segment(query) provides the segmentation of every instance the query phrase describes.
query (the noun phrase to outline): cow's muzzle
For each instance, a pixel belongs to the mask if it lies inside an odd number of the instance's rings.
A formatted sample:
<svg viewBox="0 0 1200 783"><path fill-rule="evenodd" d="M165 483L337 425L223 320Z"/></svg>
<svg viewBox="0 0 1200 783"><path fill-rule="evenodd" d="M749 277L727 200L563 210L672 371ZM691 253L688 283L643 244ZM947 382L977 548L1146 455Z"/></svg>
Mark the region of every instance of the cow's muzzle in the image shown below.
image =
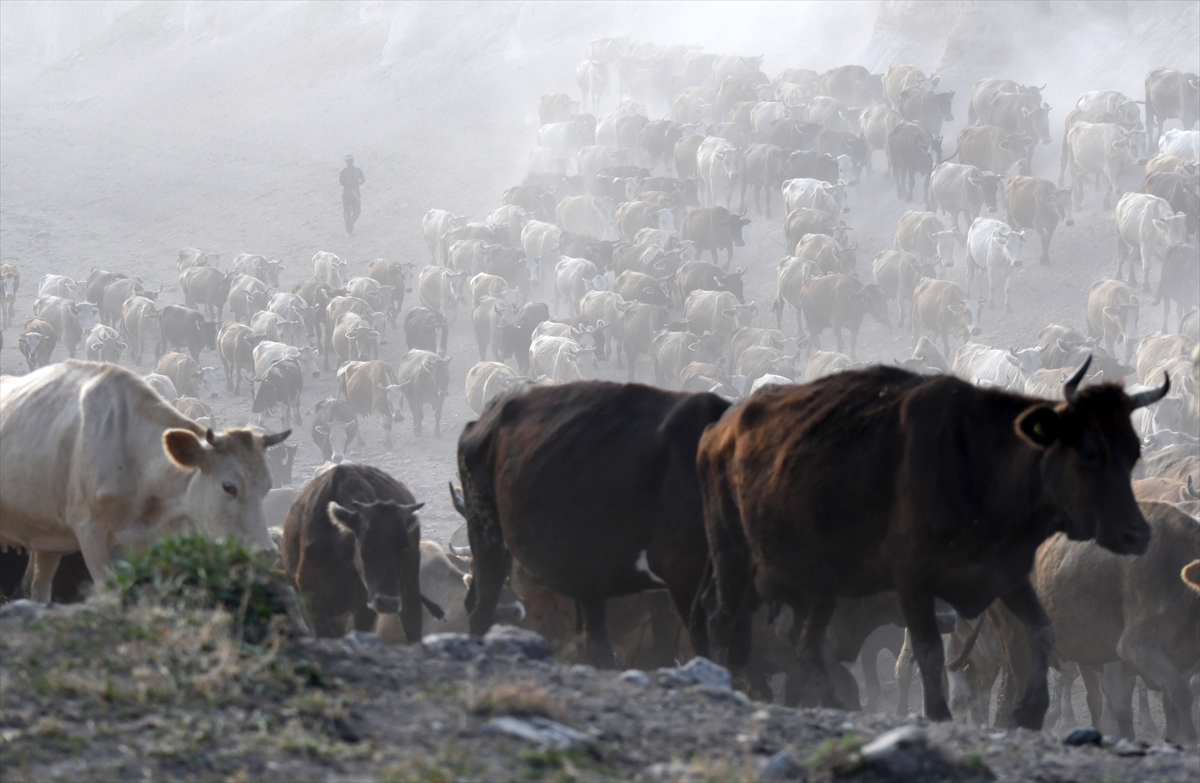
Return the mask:
<svg viewBox="0 0 1200 783"><path fill-rule="evenodd" d="M973 336L977 336L981 334L981 330L979 326L975 326L970 328L970 334Z"/></svg>
<svg viewBox="0 0 1200 783"><path fill-rule="evenodd" d="M1065 226L1073 226L1074 224L1074 220L1066 220L1064 223Z"/></svg>

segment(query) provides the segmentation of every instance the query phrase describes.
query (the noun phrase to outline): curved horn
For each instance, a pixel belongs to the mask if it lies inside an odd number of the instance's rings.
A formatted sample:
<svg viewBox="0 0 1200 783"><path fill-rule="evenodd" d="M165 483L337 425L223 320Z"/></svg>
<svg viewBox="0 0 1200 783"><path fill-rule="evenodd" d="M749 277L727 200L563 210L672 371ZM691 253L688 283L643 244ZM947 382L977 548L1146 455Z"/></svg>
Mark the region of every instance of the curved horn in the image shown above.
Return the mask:
<svg viewBox="0 0 1200 783"><path fill-rule="evenodd" d="M472 557L472 551L470 547L460 547L452 545L448 545L452 554L461 557Z"/></svg>
<svg viewBox="0 0 1200 783"><path fill-rule="evenodd" d="M291 433L291 428L282 432L271 434L263 435L263 444L264 448L269 448L282 442L289 437Z"/></svg>
<svg viewBox="0 0 1200 783"><path fill-rule="evenodd" d="M1200 492L1194 487L1191 475L1187 477L1186 491L1189 496L1195 499L1200 499Z"/></svg>
<svg viewBox="0 0 1200 783"><path fill-rule="evenodd" d="M1158 401L1166 395L1170 388L1170 380L1168 374L1164 371L1164 382L1159 388L1136 393L1130 397L1135 409L1145 407Z"/></svg>
<svg viewBox="0 0 1200 783"><path fill-rule="evenodd" d="M1074 405L1077 401L1078 397L1077 393L1078 387L1092 361L1092 356L1090 353L1081 366L1064 384L1063 389L1064 397L1069 404Z"/></svg>

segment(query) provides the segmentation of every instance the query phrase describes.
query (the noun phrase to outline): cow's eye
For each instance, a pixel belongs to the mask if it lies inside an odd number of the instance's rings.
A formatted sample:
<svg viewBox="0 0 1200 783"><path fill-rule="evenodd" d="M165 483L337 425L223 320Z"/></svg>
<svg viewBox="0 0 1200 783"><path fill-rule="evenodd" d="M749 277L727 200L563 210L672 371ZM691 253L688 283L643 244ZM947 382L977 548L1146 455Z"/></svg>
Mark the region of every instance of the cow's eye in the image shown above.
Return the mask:
<svg viewBox="0 0 1200 783"><path fill-rule="evenodd" d="M238 498L238 488L233 482L225 481L222 486L224 490L231 498Z"/></svg>

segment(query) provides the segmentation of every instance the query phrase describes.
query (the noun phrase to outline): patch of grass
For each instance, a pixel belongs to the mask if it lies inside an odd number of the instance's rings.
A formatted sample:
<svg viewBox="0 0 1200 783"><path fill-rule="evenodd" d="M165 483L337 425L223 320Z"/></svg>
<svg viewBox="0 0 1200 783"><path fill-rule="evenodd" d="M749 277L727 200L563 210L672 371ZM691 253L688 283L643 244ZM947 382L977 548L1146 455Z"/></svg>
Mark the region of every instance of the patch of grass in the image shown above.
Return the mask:
<svg viewBox="0 0 1200 783"><path fill-rule="evenodd" d="M380 778L381 783L450 783L454 781L487 778L469 759L465 750L453 744L431 757L416 756L390 766L384 770Z"/></svg>
<svg viewBox="0 0 1200 783"><path fill-rule="evenodd" d="M853 733L849 733L837 738L829 738L822 742L813 752L805 762L805 767L811 771L831 769L844 770L857 766L857 753L865 744L865 740Z"/></svg>
<svg viewBox="0 0 1200 783"><path fill-rule="evenodd" d="M969 754L965 757L964 762L966 766L974 770L981 770L984 766L984 757L982 751L978 751Z"/></svg>
<svg viewBox="0 0 1200 783"><path fill-rule="evenodd" d="M235 618L242 640L256 645L266 640L273 616L299 617L297 602L285 575L264 558L254 556L232 538L222 541L213 541L202 536L172 536L138 553L129 560L119 563L107 584L127 605L145 602L162 605L203 609L223 608Z"/></svg>
<svg viewBox="0 0 1200 783"><path fill-rule="evenodd" d="M533 683L520 681L500 685L481 691L469 707L474 714L486 716L511 715L522 717L538 716L552 719L556 713L554 701L549 693Z"/></svg>

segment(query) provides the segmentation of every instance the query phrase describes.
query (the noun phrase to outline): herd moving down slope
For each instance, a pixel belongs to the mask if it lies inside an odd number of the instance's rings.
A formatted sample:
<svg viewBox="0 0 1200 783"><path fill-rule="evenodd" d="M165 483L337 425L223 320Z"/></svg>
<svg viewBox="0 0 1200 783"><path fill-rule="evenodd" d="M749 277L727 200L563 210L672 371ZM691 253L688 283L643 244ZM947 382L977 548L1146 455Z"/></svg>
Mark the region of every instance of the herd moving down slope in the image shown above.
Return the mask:
<svg viewBox="0 0 1200 783"><path fill-rule="evenodd" d="M478 221L435 207L422 220L429 261L343 257L316 248L311 262L217 249L184 249L172 276L112 266L75 279L36 259L4 258L4 304L5 370L39 372L69 355L151 369L150 386L200 427L278 422L294 434L265 453L276 487L346 481L355 468L322 463L339 458L382 467L405 492L338 496L342 511L298 503L283 533L319 524L354 533L361 561L369 506L396 503L410 532L413 498L446 507L445 481L464 484L451 502L467 516L472 548L488 545L489 608L470 617L470 631L483 632L500 597L568 658L648 668L688 657L701 645L690 608L706 581L681 591L659 564L682 552L638 545L619 563L575 541L569 520L540 530L539 553L484 533L478 491L440 437L506 394L562 405L553 388L580 380L637 381L714 400L714 421L730 402L744 419L756 400L788 399L789 385L817 381L850 403L861 369L875 362L1030 396L1023 405L1045 412L1035 398L1075 401L1096 383L1125 380L1141 454L1133 490L1154 533L1152 544L1104 545L1139 556L1116 559L1094 544L1052 539L1038 553L1031 585L1055 622L1058 644L1042 652L1057 671L1048 727L1074 713L1070 687L1082 677L1093 724L1107 711L1122 735L1133 738L1135 677L1153 692L1163 738L1195 744L1194 688L1200 600L1178 574L1200 551L1195 517L1200 481L1198 375L1197 76L1164 69L1146 75L1146 107L1101 85L1062 113L1061 182L1039 179L1058 126L1038 87L986 77L964 95L938 90L938 77L899 63L876 75L859 66L763 75L761 58L713 55L691 48L599 39L574 74L582 99L554 92L536 102L540 122L523 181L500 194L495 210ZM826 642L804 623L804 602L784 598L792 612L746 614L750 658L739 660L719 622L737 607L708 604L714 648L757 698L860 707L860 679L870 710L879 707L878 651L892 650L904 708L914 652L936 717L943 646L904 635L915 613L890 593L828 602ZM997 606L975 621L940 612L951 667L949 705L958 719L1004 725L1015 707L1030 714L1016 683L1036 683L1038 665L1012 651L1030 646L1022 627ZM420 545L420 591L452 616L444 627L426 608L423 630L465 630L463 573L486 582L460 537L452 551L427 540ZM384 581L415 578L415 537L402 560L341 572L333 592L358 594L348 610L361 630L400 608ZM609 421L642 430L681 421L675 409L659 418L619 405L596 408L581 386L570 410L600 429ZM641 500L635 480L613 481L599 455L582 448L565 479ZM717 571L715 591L725 602L721 559L735 556L684 512ZM530 481L523 489L556 497L550 517L572 518L572 487ZM282 489L267 497L268 524L281 525L295 490ZM455 517L430 509L425 536L448 541ZM334 597L306 585L294 559L287 564L312 604ZM4 545L37 548L27 532L4 526ZM1050 421L1028 417L1023 443L1038 443ZM417 641L411 615L401 632L383 622L381 634ZM616 589L585 582L611 578L619 567L632 572ZM507 549L517 554L506 598L494 577L509 577ZM1066 278L1079 293L1070 302L1054 298ZM574 611L586 615L587 634L574 640ZM1111 634L1094 631L1113 615L1125 618ZM971 123L952 137L944 128L964 114ZM659 582L672 590L625 597ZM392 432L394 423L410 418L413 434ZM568 578L542 571L547 555ZM1007 345L987 335L1022 335ZM783 217L770 217L776 194Z"/></svg>

